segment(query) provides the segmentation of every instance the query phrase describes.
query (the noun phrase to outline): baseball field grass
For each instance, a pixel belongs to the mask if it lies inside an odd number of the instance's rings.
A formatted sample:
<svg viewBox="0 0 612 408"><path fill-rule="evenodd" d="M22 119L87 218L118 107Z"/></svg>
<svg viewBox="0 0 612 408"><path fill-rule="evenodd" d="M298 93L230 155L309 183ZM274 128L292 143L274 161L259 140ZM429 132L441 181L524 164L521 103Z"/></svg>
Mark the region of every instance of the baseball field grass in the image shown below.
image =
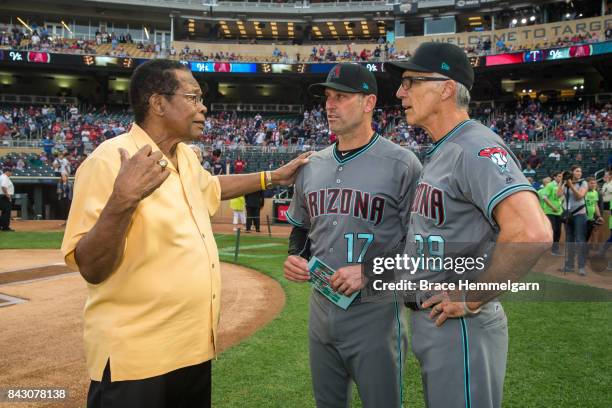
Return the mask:
<svg viewBox="0 0 612 408"><path fill-rule="evenodd" d="M612 302L530 302L508 301L503 304L508 316L510 341L503 407L609 407L612 396L610 389L612 382ZM309 285L289 283L282 276L282 265L286 255L287 240L242 234L238 263L257 270L280 282L286 294L286 306L277 318L242 343L222 353L213 364L213 406L221 408L274 407L292 408L313 407L308 358L307 327ZM59 248L62 233L13 233L0 235L0 248ZM405 407L424 407L418 363L410 353L405 366L404 397ZM561 290L601 298L602 290L573 284L559 279L532 273L527 280L552 283ZM219 234L216 238L222 261L233 262L234 236ZM355 387L353 407L361 407Z"/></svg>

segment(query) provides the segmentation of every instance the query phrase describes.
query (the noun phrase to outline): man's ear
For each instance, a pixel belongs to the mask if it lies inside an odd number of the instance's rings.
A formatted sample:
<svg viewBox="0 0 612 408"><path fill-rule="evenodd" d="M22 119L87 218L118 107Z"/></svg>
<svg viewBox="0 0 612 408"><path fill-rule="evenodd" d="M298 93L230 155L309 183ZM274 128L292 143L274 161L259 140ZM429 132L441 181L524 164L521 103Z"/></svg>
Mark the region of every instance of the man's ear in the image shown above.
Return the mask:
<svg viewBox="0 0 612 408"><path fill-rule="evenodd" d="M368 113L373 111L376 105L377 97L376 95L367 95L365 96L365 100L364 113Z"/></svg>
<svg viewBox="0 0 612 408"><path fill-rule="evenodd" d="M441 95L442 99L445 100L449 98L454 97L457 87L457 85L455 81L449 80L447 81L442 82L443 89Z"/></svg>
<svg viewBox="0 0 612 408"><path fill-rule="evenodd" d="M165 103L166 101L163 95L158 94L154 94L149 97L149 113L153 115L163 117L165 113Z"/></svg>

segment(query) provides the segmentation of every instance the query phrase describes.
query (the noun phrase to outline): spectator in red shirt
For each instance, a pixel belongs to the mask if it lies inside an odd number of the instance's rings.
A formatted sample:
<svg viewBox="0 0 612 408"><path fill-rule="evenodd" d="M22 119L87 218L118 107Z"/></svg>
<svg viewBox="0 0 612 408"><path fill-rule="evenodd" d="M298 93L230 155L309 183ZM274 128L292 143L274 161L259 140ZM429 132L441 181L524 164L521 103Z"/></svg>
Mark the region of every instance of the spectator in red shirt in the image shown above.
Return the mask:
<svg viewBox="0 0 612 408"><path fill-rule="evenodd" d="M243 172L246 166L246 162L243 161L240 156L237 156L237 158L235 162L234 163L234 172L235 174L239 174Z"/></svg>

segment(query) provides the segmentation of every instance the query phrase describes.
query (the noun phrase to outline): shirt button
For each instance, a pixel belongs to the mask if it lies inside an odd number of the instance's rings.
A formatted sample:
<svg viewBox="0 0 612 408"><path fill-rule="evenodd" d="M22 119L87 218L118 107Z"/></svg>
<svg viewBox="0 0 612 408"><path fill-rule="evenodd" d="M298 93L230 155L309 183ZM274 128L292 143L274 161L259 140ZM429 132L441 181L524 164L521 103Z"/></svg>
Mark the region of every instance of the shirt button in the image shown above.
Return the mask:
<svg viewBox="0 0 612 408"><path fill-rule="evenodd" d="M333 225L336 226L337 225L337 221L333 221Z"/></svg>
<svg viewBox="0 0 612 408"><path fill-rule="evenodd" d="M341 182L340 178L339 180L338 178L336 181L337 184L340 184Z"/></svg>
<svg viewBox="0 0 612 408"><path fill-rule="evenodd" d="M341 165L339 168L338 166L338 171L342 171L343 169L343 168Z"/></svg>
<svg viewBox="0 0 612 408"><path fill-rule="evenodd" d="M329 250L330 253L333 253L334 251L333 247L332 249L331 247Z"/></svg>

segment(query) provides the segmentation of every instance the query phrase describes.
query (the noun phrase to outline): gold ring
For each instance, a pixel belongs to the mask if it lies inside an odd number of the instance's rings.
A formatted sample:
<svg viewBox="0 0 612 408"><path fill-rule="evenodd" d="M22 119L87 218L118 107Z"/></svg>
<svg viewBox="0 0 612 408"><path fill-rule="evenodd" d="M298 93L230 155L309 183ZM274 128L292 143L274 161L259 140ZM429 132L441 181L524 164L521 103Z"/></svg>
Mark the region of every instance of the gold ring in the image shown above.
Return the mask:
<svg viewBox="0 0 612 408"><path fill-rule="evenodd" d="M163 171L168 165L168 161L164 159L160 159L157 163L162 169Z"/></svg>

